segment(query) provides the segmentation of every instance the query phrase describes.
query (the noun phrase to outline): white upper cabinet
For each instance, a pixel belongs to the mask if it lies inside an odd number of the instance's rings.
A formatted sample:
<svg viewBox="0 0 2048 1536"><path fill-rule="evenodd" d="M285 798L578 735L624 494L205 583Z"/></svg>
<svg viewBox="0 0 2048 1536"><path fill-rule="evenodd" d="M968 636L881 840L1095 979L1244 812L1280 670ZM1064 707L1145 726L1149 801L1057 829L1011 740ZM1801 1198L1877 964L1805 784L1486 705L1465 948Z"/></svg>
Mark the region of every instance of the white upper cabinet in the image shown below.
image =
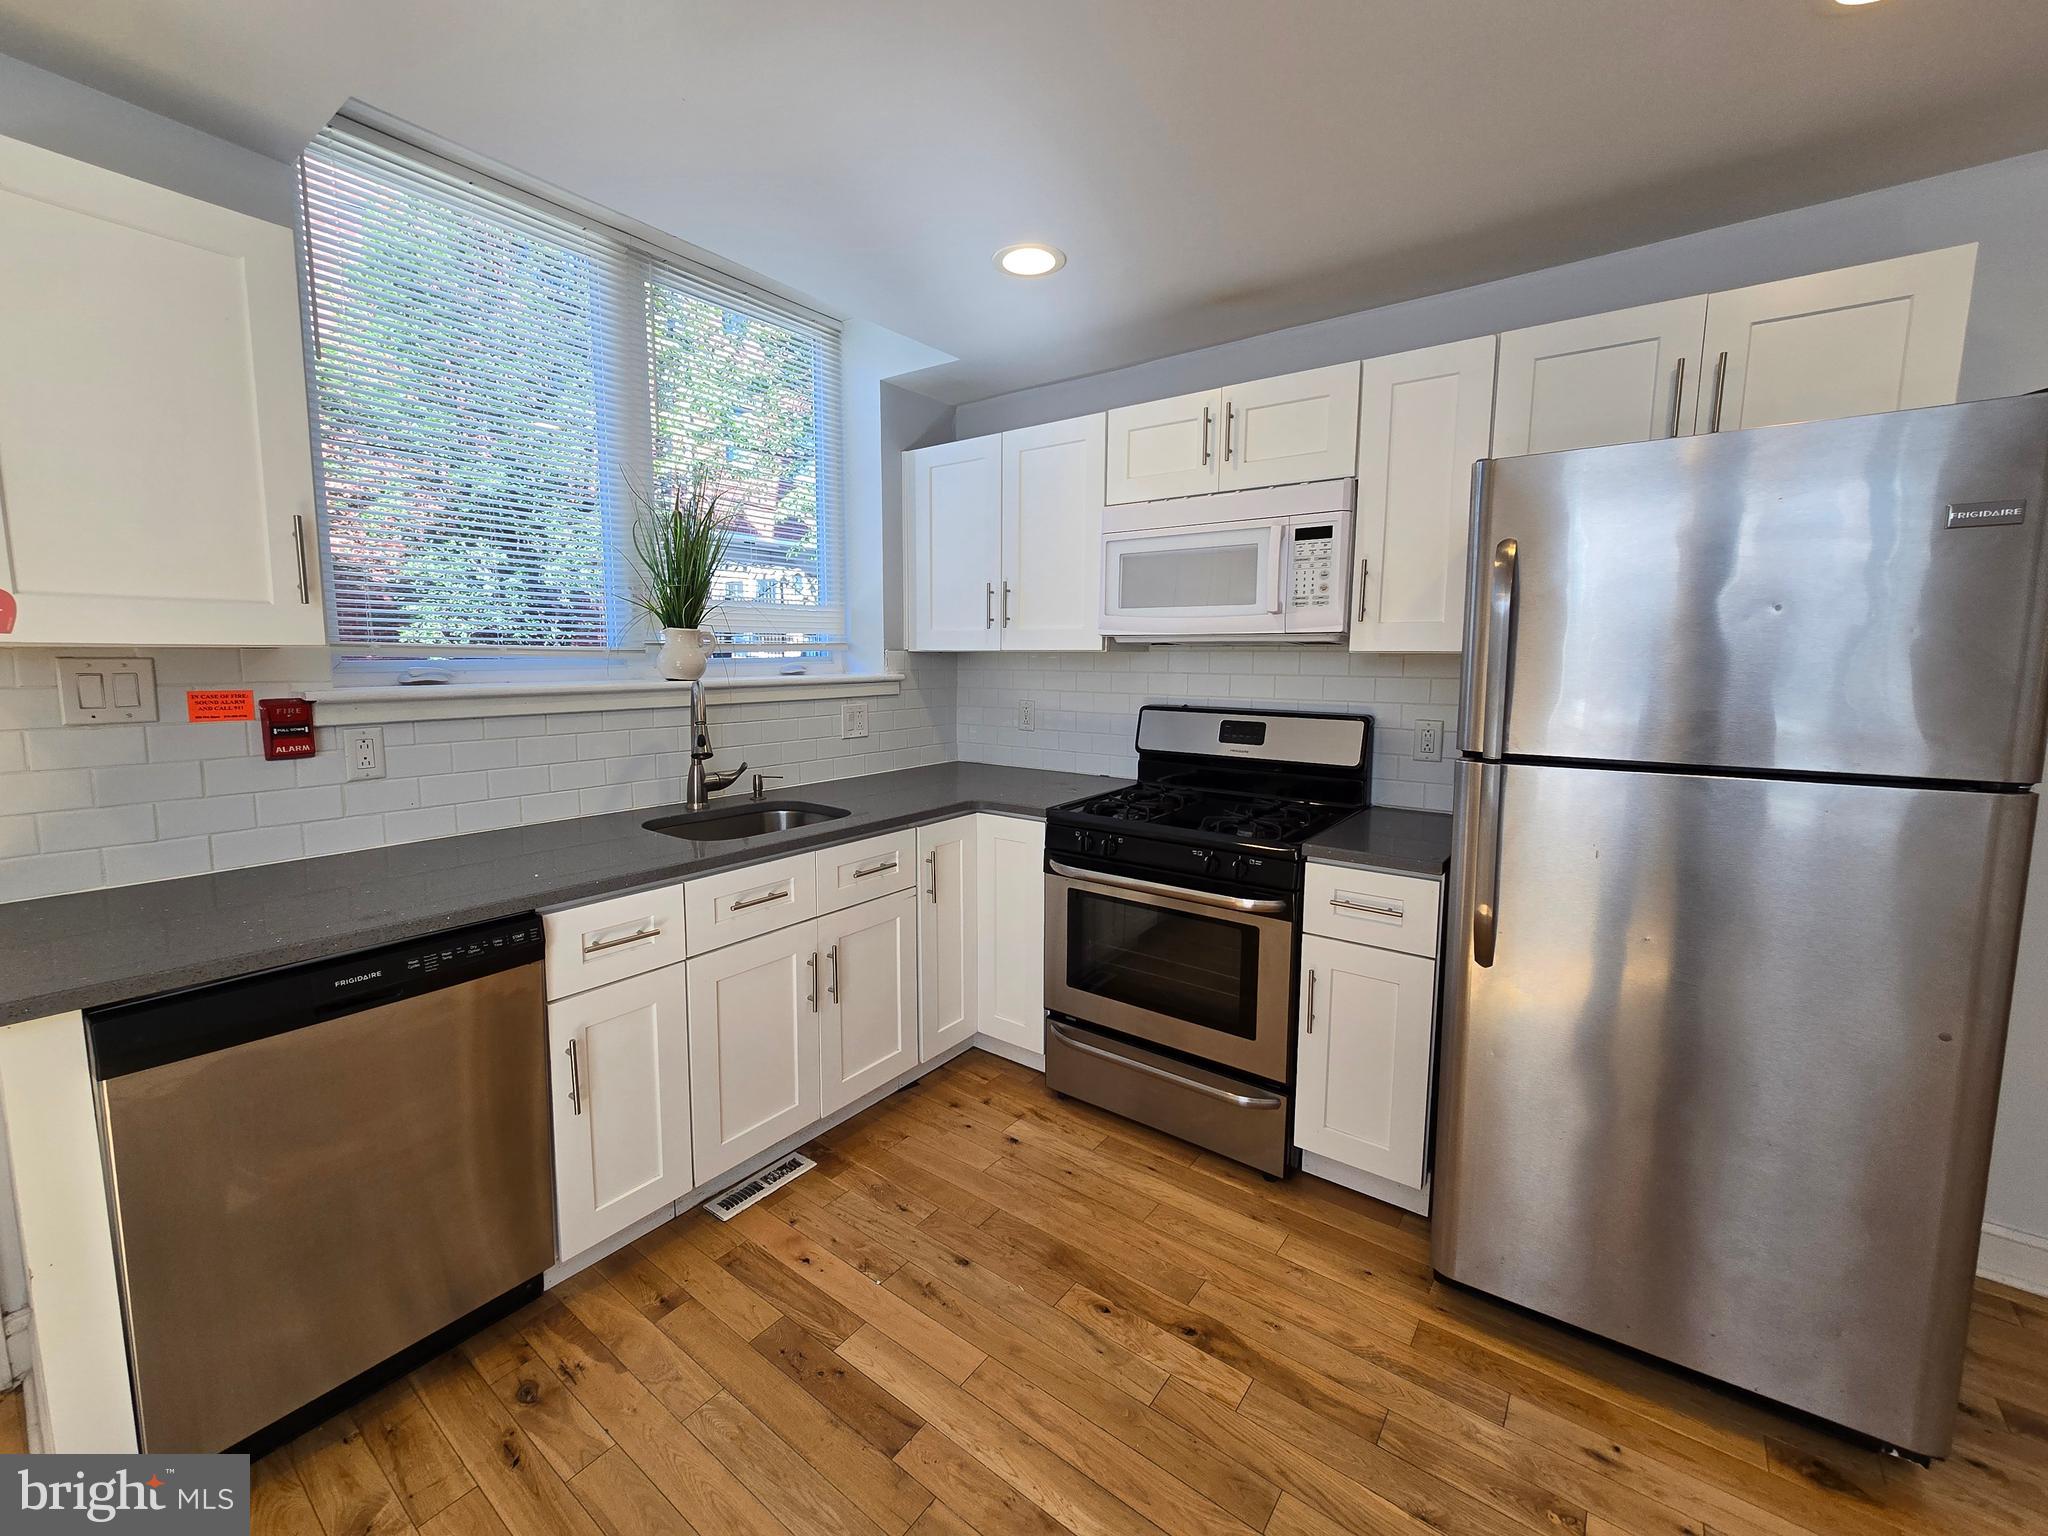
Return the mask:
<svg viewBox="0 0 2048 1536"><path fill-rule="evenodd" d="M1355 362L1236 385L1224 390L1221 455L1217 488L1231 490L1349 477L1356 471L1360 369Z"/></svg>
<svg viewBox="0 0 2048 1536"><path fill-rule="evenodd" d="M1107 414L1106 503L1117 504L1205 493L1218 489L1219 463L1217 432L1223 409L1223 392L1212 390L1110 410Z"/></svg>
<svg viewBox="0 0 2048 1536"><path fill-rule="evenodd" d="M1099 650L1103 643L1098 621L1105 452L1105 417L1099 414L1003 433L1001 510L1002 542L998 618L999 648L1029 651Z"/></svg>
<svg viewBox="0 0 2048 1536"><path fill-rule="evenodd" d="M1462 648L1472 465L1488 454L1497 339L1488 336L1367 361L1362 369L1358 431L1357 565L1350 649L1371 652L1457 652Z"/></svg>
<svg viewBox="0 0 2048 1536"><path fill-rule="evenodd" d="M903 453L903 509L911 543L909 563L909 643L912 650L957 651L996 650L1000 644L996 602L1002 575L1001 554L1003 451L1000 433Z"/></svg>
<svg viewBox="0 0 2048 1536"><path fill-rule="evenodd" d="M19 605L11 642L33 644L267 646L324 644L310 440L292 231L17 142L0 138L0 584Z"/></svg>
<svg viewBox="0 0 2048 1536"><path fill-rule="evenodd" d="M1699 430L1732 430L1944 404L1955 402L1977 252L1973 244L1714 294L1708 304Z"/></svg>
<svg viewBox="0 0 2048 1536"><path fill-rule="evenodd" d="M1687 435L1693 431L1708 299L1696 296L1509 332L1500 337L1498 384L1492 432L1492 457L1549 452Z"/></svg>
<svg viewBox="0 0 2048 1536"><path fill-rule="evenodd" d="M594 988L550 1004L548 1012L558 1257L568 1259L686 1194L692 1187L691 1111L684 965L676 964Z"/></svg>

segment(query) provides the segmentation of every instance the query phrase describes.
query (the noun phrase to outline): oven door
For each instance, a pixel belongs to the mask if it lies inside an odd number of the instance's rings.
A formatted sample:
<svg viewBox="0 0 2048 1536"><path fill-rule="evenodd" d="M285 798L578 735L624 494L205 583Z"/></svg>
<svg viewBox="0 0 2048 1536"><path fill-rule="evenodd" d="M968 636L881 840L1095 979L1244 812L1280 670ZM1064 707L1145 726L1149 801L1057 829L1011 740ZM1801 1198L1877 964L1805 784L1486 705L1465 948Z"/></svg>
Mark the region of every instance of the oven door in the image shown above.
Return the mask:
<svg viewBox="0 0 2048 1536"><path fill-rule="evenodd" d="M1278 1084L1288 1080L1295 925L1291 900L1229 897L1049 862L1046 883L1046 1007L1056 1013Z"/></svg>
<svg viewBox="0 0 2048 1536"><path fill-rule="evenodd" d="M1285 523L1271 519L1239 524L1104 534L1101 630L1110 635L1279 633L1285 630L1281 586L1281 557Z"/></svg>

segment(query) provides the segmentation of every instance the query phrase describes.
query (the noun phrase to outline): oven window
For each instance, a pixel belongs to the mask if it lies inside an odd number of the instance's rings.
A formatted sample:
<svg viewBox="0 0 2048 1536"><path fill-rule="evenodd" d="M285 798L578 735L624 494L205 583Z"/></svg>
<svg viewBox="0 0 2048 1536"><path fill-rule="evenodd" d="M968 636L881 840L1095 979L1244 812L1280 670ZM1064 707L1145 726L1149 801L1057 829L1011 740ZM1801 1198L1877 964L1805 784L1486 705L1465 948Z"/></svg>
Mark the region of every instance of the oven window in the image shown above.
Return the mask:
<svg viewBox="0 0 2048 1536"><path fill-rule="evenodd" d="M1250 925L1217 918L1200 917L1070 888L1067 897L1067 977L1070 988L1243 1039L1256 1037L1259 930Z"/></svg>
<svg viewBox="0 0 2048 1536"><path fill-rule="evenodd" d="M1238 608L1256 607L1259 600L1260 546L1253 541L1204 547L1174 547L1120 553L1117 558L1117 598L1120 611Z"/></svg>

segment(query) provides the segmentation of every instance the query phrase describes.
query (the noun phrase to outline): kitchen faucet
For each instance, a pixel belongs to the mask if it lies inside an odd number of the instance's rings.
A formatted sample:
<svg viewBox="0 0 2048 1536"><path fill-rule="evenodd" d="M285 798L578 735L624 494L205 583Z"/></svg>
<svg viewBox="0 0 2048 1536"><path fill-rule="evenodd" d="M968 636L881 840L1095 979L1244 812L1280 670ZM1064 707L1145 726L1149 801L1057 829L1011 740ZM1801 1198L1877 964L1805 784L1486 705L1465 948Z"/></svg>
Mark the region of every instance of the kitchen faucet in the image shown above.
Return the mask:
<svg viewBox="0 0 2048 1536"><path fill-rule="evenodd" d="M745 759L735 769L707 774L703 765L714 756L709 739L707 704L703 683L700 679L691 681L691 762L685 786L685 801L690 810L702 810L708 806L708 794L729 788L747 770Z"/></svg>

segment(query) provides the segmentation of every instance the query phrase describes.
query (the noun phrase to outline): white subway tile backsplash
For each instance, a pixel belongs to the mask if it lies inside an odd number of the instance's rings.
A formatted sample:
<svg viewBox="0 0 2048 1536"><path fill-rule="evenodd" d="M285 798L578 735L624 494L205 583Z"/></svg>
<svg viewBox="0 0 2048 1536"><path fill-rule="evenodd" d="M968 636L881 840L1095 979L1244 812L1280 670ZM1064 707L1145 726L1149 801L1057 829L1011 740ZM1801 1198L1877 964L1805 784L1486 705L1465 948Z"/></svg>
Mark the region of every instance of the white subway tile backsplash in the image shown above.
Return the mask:
<svg viewBox="0 0 2048 1536"><path fill-rule="evenodd" d="M31 815L0 815L0 858L11 858L34 854L38 851L36 824L37 818Z"/></svg>
<svg viewBox="0 0 2048 1536"><path fill-rule="evenodd" d="M477 802L460 804L455 807L458 832L465 833L492 830L519 824L519 803L515 800L485 800Z"/></svg>
<svg viewBox="0 0 2048 1536"><path fill-rule="evenodd" d="M452 747L442 743L391 746L387 741L385 757L387 777L394 778L444 774L453 771Z"/></svg>
<svg viewBox="0 0 2048 1536"><path fill-rule="evenodd" d="M409 809L420 804L420 781L408 779L385 779L346 783L342 787L344 813L353 816Z"/></svg>
<svg viewBox="0 0 2048 1536"><path fill-rule="evenodd" d="M136 725L83 725L50 729L34 729L23 732L29 768L39 770L140 763L147 760L144 727Z"/></svg>
<svg viewBox="0 0 2048 1536"><path fill-rule="evenodd" d="M391 812L383 817L386 840L390 842L412 841L452 835L458 830L455 811L452 805Z"/></svg>
<svg viewBox="0 0 2048 1536"><path fill-rule="evenodd" d="M339 818L343 813L343 792L337 785L261 791L254 796L259 826L280 825Z"/></svg>
<svg viewBox="0 0 2048 1536"><path fill-rule="evenodd" d="M173 838L240 830L253 827L256 821L253 796L246 794L214 795L202 799L165 803L157 807L159 836Z"/></svg>
<svg viewBox="0 0 2048 1536"><path fill-rule="evenodd" d="M300 828L294 825L258 828L214 834L211 839L212 864L215 869L231 869L301 857L305 851Z"/></svg>
<svg viewBox="0 0 2048 1536"><path fill-rule="evenodd" d="M508 739L454 743L451 749L451 764L453 771L459 772L513 767L517 761L517 741Z"/></svg>
<svg viewBox="0 0 2048 1536"><path fill-rule="evenodd" d="M212 866L210 840L202 835L106 848L102 855L107 883L115 885L173 878L207 872Z"/></svg>
<svg viewBox="0 0 2048 1536"><path fill-rule="evenodd" d="M302 828L305 855L311 857L353 851L382 845L388 840L385 833L385 818L377 813L309 823Z"/></svg>
<svg viewBox="0 0 2048 1536"><path fill-rule="evenodd" d="M76 852L39 854L21 858L0 859L0 901L22 900L93 888L107 883L101 852L96 849Z"/></svg>

